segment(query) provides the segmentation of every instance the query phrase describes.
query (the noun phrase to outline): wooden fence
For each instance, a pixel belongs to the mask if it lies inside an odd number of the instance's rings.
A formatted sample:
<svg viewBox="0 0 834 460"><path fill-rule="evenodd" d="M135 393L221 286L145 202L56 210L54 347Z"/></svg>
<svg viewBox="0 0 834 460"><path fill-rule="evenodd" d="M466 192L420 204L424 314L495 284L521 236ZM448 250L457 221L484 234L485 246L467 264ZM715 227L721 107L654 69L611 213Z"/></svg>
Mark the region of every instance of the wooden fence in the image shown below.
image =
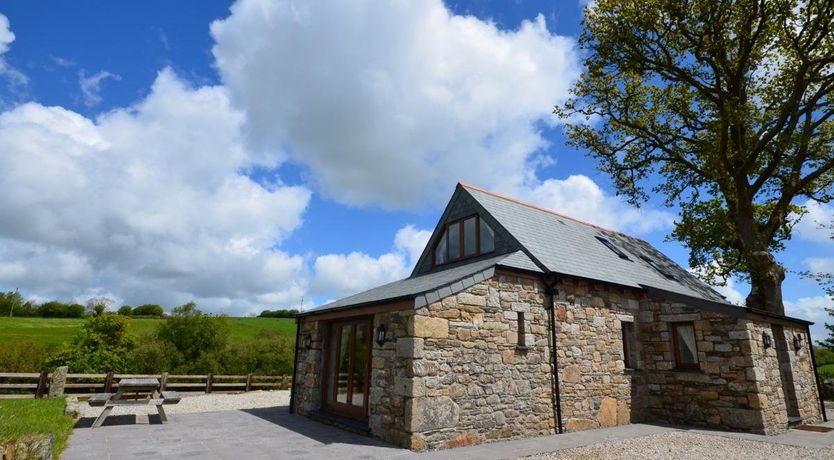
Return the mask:
<svg viewBox="0 0 834 460"><path fill-rule="evenodd" d="M161 390L175 390L182 393L245 392L255 390L285 390L290 388L292 377L285 375L280 376L238 375L216 375L211 373L202 375L174 375L166 373L158 374L77 374L67 373L63 392L73 394L91 394L103 392L115 392L118 388L118 381L123 378L154 378L159 379ZM0 398L39 398L48 394L53 374L45 371L40 373L0 373Z"/></svg>

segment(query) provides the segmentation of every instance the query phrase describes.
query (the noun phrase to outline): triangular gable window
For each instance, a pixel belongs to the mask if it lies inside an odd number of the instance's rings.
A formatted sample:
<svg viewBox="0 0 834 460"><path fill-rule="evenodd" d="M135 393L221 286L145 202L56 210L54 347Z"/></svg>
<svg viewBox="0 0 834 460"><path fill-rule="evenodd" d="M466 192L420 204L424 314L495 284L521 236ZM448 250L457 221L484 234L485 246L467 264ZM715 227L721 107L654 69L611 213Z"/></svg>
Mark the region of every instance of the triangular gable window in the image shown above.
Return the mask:
<svg viewBox="0 0 834 460"><path fill-rule="evenodd" d="M434 250L433 265L440 265L489 253L494 251L494 232L488 224L481 220L479 216L475 215L451 222L446 224Z"/></svg>

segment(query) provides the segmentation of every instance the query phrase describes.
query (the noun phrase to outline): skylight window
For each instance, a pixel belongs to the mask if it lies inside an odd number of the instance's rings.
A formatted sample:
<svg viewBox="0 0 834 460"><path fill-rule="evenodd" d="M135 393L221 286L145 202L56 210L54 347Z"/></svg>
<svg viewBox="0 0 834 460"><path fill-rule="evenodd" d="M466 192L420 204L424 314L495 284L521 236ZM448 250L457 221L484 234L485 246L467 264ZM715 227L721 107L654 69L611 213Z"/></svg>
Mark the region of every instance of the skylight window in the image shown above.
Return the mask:
<svg viewBox="0 0 834 460"><path fill-rule="evenodd" d="M597 236L596 238L603 244L616 254L622 259L626 260L630 260L628 256L620 249L607 239L602 237Z"/></svg>
<svg viewBox="0 0 834 460"><path fill-rule="evenodd" d="M640 257L656 270L660 273L667 278L671 280L676 280L675 276L670 273L663 268L658 262L650 258L645 256Z"/></svg>

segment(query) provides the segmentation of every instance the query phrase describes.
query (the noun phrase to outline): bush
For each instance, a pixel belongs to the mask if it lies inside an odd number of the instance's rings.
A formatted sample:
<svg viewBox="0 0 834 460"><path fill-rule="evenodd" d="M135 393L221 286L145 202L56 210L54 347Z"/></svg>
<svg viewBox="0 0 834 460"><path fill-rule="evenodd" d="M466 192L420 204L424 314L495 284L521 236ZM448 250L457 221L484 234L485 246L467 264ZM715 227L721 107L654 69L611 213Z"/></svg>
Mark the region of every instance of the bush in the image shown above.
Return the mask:
<svg viewBox="0 0 834 460"><path fill-rule="evenodd" d="M133 308L128 305L123 305L125 306L120 307L117 313L122 316L131 316L133 312Z"/></svg>
<svg viewBox="0 0 834 460"><path fill-rule="evenodd" d="M834 364L834 351L826 347L814 347L815 358L818 366L823 366L827 364Z"/></svg>
<svg viewBox="0 0 834 460"><path fill-rule="evenodd" d="M133 316L147 316L162 317L164 314L164 310L162 306L154 304L146 304L135 307L133 310L132 313Z"/></svg>
<svg viewBox="0 0 834 460"><path fill-rule="evenodd" d="M157 330L157 336L160 340L169 344L179 352L178 364L192 364L197 365L198 361L204 353L212 353L221 352L226 348L230 332L230 325L227 317L211 315L201 312L193 302L172 309L171 315L160 324Z"/></svg>
<svg viewBox="0 0 834 460"><path fill-rule="evenodd" d="M80 332L74 339L72 344L50 357L47 364L52 368L67 364L71 372L80 373L115 372L128 372L130 363L129 357L136 344L135 336L127 334L127 325L128 319L122 316L107 314L87 318Z"/></svg>
<svg viewBox="0 0 834 460"><path fill-rule="evenodd" d="M30 341L20 341L0 342L0 372L39 372L45 368L48 355L48 351L42 347Z"/></svg>

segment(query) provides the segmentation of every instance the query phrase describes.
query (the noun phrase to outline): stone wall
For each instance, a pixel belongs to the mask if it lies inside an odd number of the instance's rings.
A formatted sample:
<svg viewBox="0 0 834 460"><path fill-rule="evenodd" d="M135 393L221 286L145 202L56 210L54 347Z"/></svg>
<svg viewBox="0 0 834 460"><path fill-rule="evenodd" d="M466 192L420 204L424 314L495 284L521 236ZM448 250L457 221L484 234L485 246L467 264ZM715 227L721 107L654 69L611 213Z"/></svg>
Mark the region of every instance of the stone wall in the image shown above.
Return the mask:
<svg viewBox="0 0 834 460"><path fill-rule="evenodd" d="M296 412L303 415L319 410L321 406L322 364L322 349L324 336L323 323L304 319L300 325L299 341L303 343L298 345L296 362L297 366L294 384L294 403ZM304 338L307 334L311 334L312 342L310 349L303 347Z"/></svg>
<svg viewBox="0 0 834 460"><path fill-rule="evenodd" d="M408 325L415 313L412 309L387 313L379 313L374 316L374 330L382 324L386 326L386 342L381 346L373 341L369 395L369 425L372 435L397 445L409 446L411 440L406 425L405 402L414 390L414 382L409 378L411 357L420 354L422 343L407 336Z"/></svg>
<svg viewBox="0 0 834 460"><path fill-rule="evenodd" d="M562 279L555 302L557 352L563 424L565 431L575 431L630 423L632 410L633 372L625 370L622 334L622 321L634 322L638 309L639 292L623 288L580 280Z"/></svg>
<svg viewBox="0 0 834 460"><path fill-rule="evenodd" d="M414 353L410 365L414 396L406 401L406 413L412 437L410 447L414 449L454 447L502 438L526 437L553 433L554 419L547 327L549 319L543 305L544 297L541 284L535 280L511 275L496 275L461 292L419 309L412 323L410 333L419 351ZM524 312L526 350L518 348L518 315Z"/></svg>

